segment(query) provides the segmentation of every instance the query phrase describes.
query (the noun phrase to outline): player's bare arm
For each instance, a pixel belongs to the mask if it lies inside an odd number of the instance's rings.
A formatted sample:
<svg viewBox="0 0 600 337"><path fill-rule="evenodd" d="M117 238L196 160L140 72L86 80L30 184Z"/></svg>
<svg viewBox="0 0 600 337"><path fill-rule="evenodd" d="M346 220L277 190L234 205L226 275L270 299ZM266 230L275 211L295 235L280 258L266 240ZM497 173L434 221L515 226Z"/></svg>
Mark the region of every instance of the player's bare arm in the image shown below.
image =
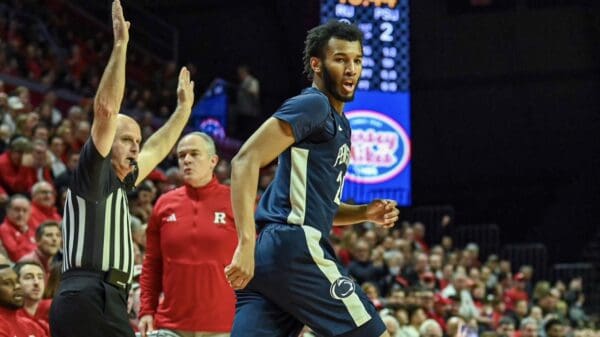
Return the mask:
<svg viewBox="0 0 600 337"><path fill-rule="evenodd" d="M340 226L351 225L365 221L369 221L386 228L392 227L398 220L399 216L399 211L396 207L397 205L396 201L377 199L368 204L356 205L341 203L334 219L334 226Z"/></svg>
<svg viewBox="0 0 600 337"><path fill-rule="evenodd" d="M226 276L233 289L243 289L252 279L254 272L254 253L256 233L254 215L255 204L259 174L259 170L270 163L295 142L290 124L271 117L254 133L242 147L231 163L232 204L238 235L238 245L234 254L231 264L225 268Z"/></svg>

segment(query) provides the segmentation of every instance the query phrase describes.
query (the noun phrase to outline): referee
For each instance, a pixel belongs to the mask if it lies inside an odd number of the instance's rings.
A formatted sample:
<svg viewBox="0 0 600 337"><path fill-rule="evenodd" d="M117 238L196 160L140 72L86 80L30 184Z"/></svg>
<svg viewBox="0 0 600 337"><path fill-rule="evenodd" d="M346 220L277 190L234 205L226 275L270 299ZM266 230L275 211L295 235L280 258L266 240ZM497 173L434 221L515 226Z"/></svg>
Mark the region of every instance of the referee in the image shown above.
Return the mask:
<svg viewBox="0 0 600 337"><path fill-rule="evenodd" d="M112 5L112 17L114 37L113 49L107 66L103 74L94 102L94 117L90 137L81 150L79 163L70 181L64 210L63 229L63 243L64 259L62 279L59 289L53 301L50 314L51 336L56 337L104 336L119 337L133 337L134 333L129 323L126 307L128 290L132 278L133 260L133 251L128 204L126 193L143 179L169 152L177 140L189 118L193 101L193 83L186 68L180 71L177 91L178 103L176 110L164 126L151 136L140 152L141 130L136 121L119 113L124 92L126 51L129 38L129 22L125 21L119 0L115 0Z"/></svg>

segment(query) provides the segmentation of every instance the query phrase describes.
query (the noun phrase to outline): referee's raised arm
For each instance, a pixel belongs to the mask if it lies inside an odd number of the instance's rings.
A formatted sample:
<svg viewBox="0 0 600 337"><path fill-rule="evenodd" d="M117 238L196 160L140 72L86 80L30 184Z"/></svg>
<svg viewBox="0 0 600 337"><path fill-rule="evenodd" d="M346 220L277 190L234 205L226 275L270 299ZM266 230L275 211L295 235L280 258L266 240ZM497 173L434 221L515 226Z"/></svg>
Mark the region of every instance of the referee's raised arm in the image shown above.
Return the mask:
<svg viewBox="0 0 600 337"><path fill-rule="evenodd" d="M117 128L117 117L119 113L124 93L125 83L125 70L127 46L129 41L129 31L130 23L125 20L122 7L119 0L115 0L112 5L112 21L114 37L114 44L110 58L102 76L94 101L94 117L91 129L91 136L97 150L104 158L108 155L111 149Z"/></svg>

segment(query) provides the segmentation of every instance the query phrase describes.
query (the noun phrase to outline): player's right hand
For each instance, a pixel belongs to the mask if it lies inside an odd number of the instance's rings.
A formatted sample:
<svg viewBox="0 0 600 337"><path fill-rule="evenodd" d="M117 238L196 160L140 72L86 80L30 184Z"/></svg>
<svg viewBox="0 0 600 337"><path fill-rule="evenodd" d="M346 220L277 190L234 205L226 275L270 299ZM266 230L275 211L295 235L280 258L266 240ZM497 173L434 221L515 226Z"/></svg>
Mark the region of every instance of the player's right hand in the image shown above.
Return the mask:
<svg viewBox="0 0 600 337"><path fill-rule="evenodd" d="M231 287L235 290L239 290L246 287L253 277L254 273L254 243L250 244L245 244L239 243L235 251L231 264L225 267L225 271L226 277Z"/></svg>
<svg viewBox="0 0 600 337"><path fill-rule="evenodd" d="M123 9L121 5L120 0L115 0L112 4L112 19L114 38L114 44L124 43L128 43L129 39L129 32L130 22L125 20L123 13Z"/></svg>
<svg viewBox="0 0 600 337"><path fill-rule="evenodd" d="M140 318L139 324L138 322L138 327L142 337L146 337L147 335L146 334L151 332L154 330L153 321L153 316L151 315L145 315Z"/></svg>

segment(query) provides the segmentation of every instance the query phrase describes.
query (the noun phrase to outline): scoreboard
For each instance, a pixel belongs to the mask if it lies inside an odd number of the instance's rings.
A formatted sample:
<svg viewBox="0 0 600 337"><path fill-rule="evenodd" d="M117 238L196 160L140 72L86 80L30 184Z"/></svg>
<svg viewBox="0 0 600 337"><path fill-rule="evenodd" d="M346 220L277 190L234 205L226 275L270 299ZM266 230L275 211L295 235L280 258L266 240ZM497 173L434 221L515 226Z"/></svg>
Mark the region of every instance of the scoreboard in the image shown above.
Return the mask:
<svg viewBox="0 0 600 337"><path fill-rule="evenodd" d="M350 164L347 172L342 195L342 200L364 203L376 198L394 199L402 206L409 206L411 202L411 166L410 111L409 0L321 0L321 21L339 20L358 26L364 34L363 47L363 69L354 101L345 104L345 113L352 127L352 144Z"/></svg>
<svg viewBox="0 0 600 337"><path fill-rule="evenodd" d="M376 90L386 92L408 91L409 87L409 15L408 0L368 1L369 0L323 0L321 10L323 23L333 19L340 20L355 24L362 30L364 35L363 48L363 72L358 86L358 90Z"/></svg>

